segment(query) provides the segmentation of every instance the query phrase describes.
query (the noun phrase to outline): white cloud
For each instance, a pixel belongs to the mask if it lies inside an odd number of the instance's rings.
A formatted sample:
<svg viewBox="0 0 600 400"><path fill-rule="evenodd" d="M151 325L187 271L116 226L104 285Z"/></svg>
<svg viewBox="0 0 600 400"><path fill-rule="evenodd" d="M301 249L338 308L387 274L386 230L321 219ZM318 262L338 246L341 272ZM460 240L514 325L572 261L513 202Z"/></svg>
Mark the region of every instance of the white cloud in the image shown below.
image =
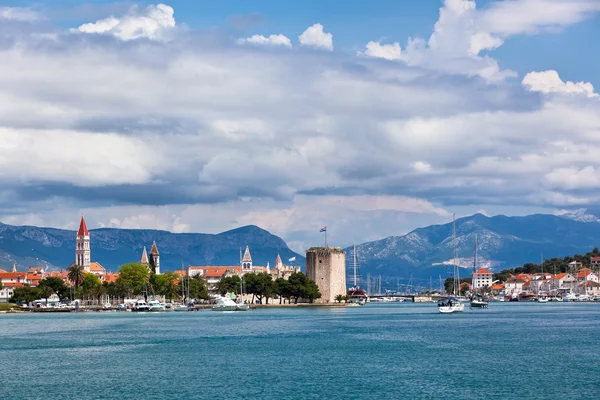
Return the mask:
<svg viewBox="0 0 600 400"><path fill-rule="evenodd" d="M63 130L41 130L0 128L0 181L8 182L17 179L24 182L43 180L67 182L79 186L100 186L110 184L138 184L148 182L154 173L160 169L161 156L140 139L114 134L69 131Z"/></svg>
<svg viewBox="0 0 600 400"><path fill-rule="evenodd" d="M387 59L388 60L400 60L402 57L402 53L401 48L398 42L391 44L382 44L379 42L372 41L367 43L366 48L364 54L371 57Z"/></svg>
<svg viewBox="0 0 600 400"><path fill-rule="evenodd" d="M537 33L541 30L564 27L581 21L592 16L594 12L600 11L600 2L596 0L513 0L511 1L500 1L492 2L479 18L478 25L481 29L506 37L513 35Z"/></svg>
<svg viewBox="0 0 600 400"><path fill-rule="evenodd" d="M305 30L299 37L300 45L310 47L332 51L334 47L333 44L333 37L331 33L324 33L323 27L320 23L316 23Z"/></svg>
<svg viewBox="0 0 600 400"><path fill-rule="evenodd" d="M147 38L155 40L163 38L165 30L175 27L174 11L172 7L164 4L151 5L140 11L137 7L133 7L129 14L120 18L117 18L113 16L99 20L94 23L86 23L71 31L76 31L91 34L111 34L122 40L131 40L141 38Z"/></svg>
<svg viewBox="0 0 600 400"><path fill-rule="evenodd" d="M580 169L575 167L571 167L559 168L545 175L546 182L552 187L558 189L581 189L600 188L600 172L593 164Z"/></svg>
<svg viewBox="0 0 600 400"><path fill-rule="evenodd" d="M241 44L248 43L252 44L269 45L290 47L292 46L290 39L285 36L280 34L275 35L273 34L268 37L261 35L254 35L248 38L242 38L237 41Z"/></svg>
<svg viewBox="0 0 600 400"><path fill-rule="evenodd" d="M537 72L530 72L523 78L522 83L529 91L540 92L545 94L554 93L579 94L583 94L589 97L595 97L599 95L594 92L594 88L592 84L588 82L578 82L576 83L571 81L563 82L556 70L547 70L547 71Z"/></svg>
<svg viewBox="0 0 600 400"><path fill-rule="evenodd" d="M28 8L14 7L0 7L0 20L7 20L25 22L33 22L42 19L42 17L39 13Z"/></svg>
<svg viewBox="0 0 600 400"><path fill-rule="evenodd" d="M428 41L418 38L409 38L405 51L400 55L400 44L395 48L382 46L377 42L369 42L365 54L375 57L404 61L408 64L446 73L471 76L479 76L490 82L500 82L506 78L517 76L514 71L502 70L497 61L488 55L480 55L484 51L491 51L503 45L506 38L516 35L537 33L545 30L563 27L578 22L600 10L600 2L596 0L514 0L493 2L483 9L477 10L475 0L446 0L440 9L439 18Z"/></svg>

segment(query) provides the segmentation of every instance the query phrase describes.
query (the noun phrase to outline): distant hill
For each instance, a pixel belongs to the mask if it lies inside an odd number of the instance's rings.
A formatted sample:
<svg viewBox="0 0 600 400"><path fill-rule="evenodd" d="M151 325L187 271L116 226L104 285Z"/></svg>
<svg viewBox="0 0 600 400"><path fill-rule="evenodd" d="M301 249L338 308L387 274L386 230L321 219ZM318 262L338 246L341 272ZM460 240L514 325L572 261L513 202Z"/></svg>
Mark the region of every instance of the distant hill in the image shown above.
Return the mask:
<svg viewBox="0 0 600 400"><path fill-rule="evenodd" d="M90 229L92 261L100 262L107 270L116 271L122 264L140 261L143 246L147 246L149 252L152 241L156 241L161 257L161 270L181 269L181 265L238 265L240 248L249 245L254 265L265 266L268 261L272 267L278 253L285 262L292 257L296 257L295 265L304 265L304 257L290 250L282 239L256 226L246 226L218 234L182 233L177 234L158 230L110 229ZM11 268L15 260L20 270L28 266L49 265L52 269L65 268L74 261L76 231L26 226L13 226L0 223L0 268Z"/></svg>
<svg viewBox="0 0 600 400"><path fill-rule="evenodd" d="M518 217L497 216L489 217L480 214L458 219L456 223L457 237L457 251L460 265L467 268L461 274L470 276L473 265L476 235L478 243L478 265L495 270L518 266L528 262L539 262L541 255L545 258L558 257L578 253L584 253L600 245L600 225L585 213L579 213L576 218L541 214ZM442 225L434 225L417 229L403 236L393 236L380 240L356 245L361 274L365 280L368 274L374 277L380 274L384 277L402 279L405 283L410 277L428 283L431 276L435 281L441 275L444 279L452 269L450 265L453 257L452 222ZM347 257L349 267L351 257Z"/></svg>

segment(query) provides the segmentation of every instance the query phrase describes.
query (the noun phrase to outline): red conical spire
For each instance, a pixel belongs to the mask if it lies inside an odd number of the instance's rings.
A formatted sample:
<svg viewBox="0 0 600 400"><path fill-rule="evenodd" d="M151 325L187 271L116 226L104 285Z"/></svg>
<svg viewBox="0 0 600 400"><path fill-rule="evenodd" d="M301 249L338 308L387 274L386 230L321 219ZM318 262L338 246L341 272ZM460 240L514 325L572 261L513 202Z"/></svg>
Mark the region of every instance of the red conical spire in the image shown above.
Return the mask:
<svg viewBox="0 0 600 400"><path fill-rule="evenodd" d="M89 234L85 220L83 216L82 216L77 236L89 236Z"/></svg>

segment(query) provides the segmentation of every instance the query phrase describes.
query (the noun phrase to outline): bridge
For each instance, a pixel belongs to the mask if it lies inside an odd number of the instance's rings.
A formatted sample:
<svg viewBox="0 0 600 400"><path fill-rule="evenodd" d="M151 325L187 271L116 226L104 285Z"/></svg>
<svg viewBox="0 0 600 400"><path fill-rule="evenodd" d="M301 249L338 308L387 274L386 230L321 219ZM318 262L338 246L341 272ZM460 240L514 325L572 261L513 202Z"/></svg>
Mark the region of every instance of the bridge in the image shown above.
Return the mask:
<svg viewBox="0 0 600 400"><path fill-rule="evenodd" d="M415 303L422 302L435 302L444 296L438 294L434 295L426 295L428 296L417 294L375 294L368 297L372 299L374 298L378 299L389 298L403 298L407 299L411 302Z"/></svg>

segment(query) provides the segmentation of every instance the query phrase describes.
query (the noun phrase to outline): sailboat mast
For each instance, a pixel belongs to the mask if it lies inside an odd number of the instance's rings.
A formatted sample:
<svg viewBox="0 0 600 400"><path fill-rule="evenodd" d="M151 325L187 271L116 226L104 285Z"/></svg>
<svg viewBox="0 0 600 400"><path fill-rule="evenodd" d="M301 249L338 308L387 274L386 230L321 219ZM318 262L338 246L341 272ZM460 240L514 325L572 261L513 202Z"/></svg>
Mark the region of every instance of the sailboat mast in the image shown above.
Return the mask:
<svg viewBox="0 0 600 400"><path fill-rule="evenodd" d="M453 242L454 252L453 256L454 274L454 278L453 293L456 297L456 287L459 281L458 274L458 270L456 262L457 257L456 244L456 228L455 219L455 215L453 212Z"/></svg>
<svg viewBox="0 0 600 400"><path fill-rule="evenodd" d="M356 249L356 245L354 242L353 255L353 260L354 284L355 289L357 285L357 260Z"/></svg>

